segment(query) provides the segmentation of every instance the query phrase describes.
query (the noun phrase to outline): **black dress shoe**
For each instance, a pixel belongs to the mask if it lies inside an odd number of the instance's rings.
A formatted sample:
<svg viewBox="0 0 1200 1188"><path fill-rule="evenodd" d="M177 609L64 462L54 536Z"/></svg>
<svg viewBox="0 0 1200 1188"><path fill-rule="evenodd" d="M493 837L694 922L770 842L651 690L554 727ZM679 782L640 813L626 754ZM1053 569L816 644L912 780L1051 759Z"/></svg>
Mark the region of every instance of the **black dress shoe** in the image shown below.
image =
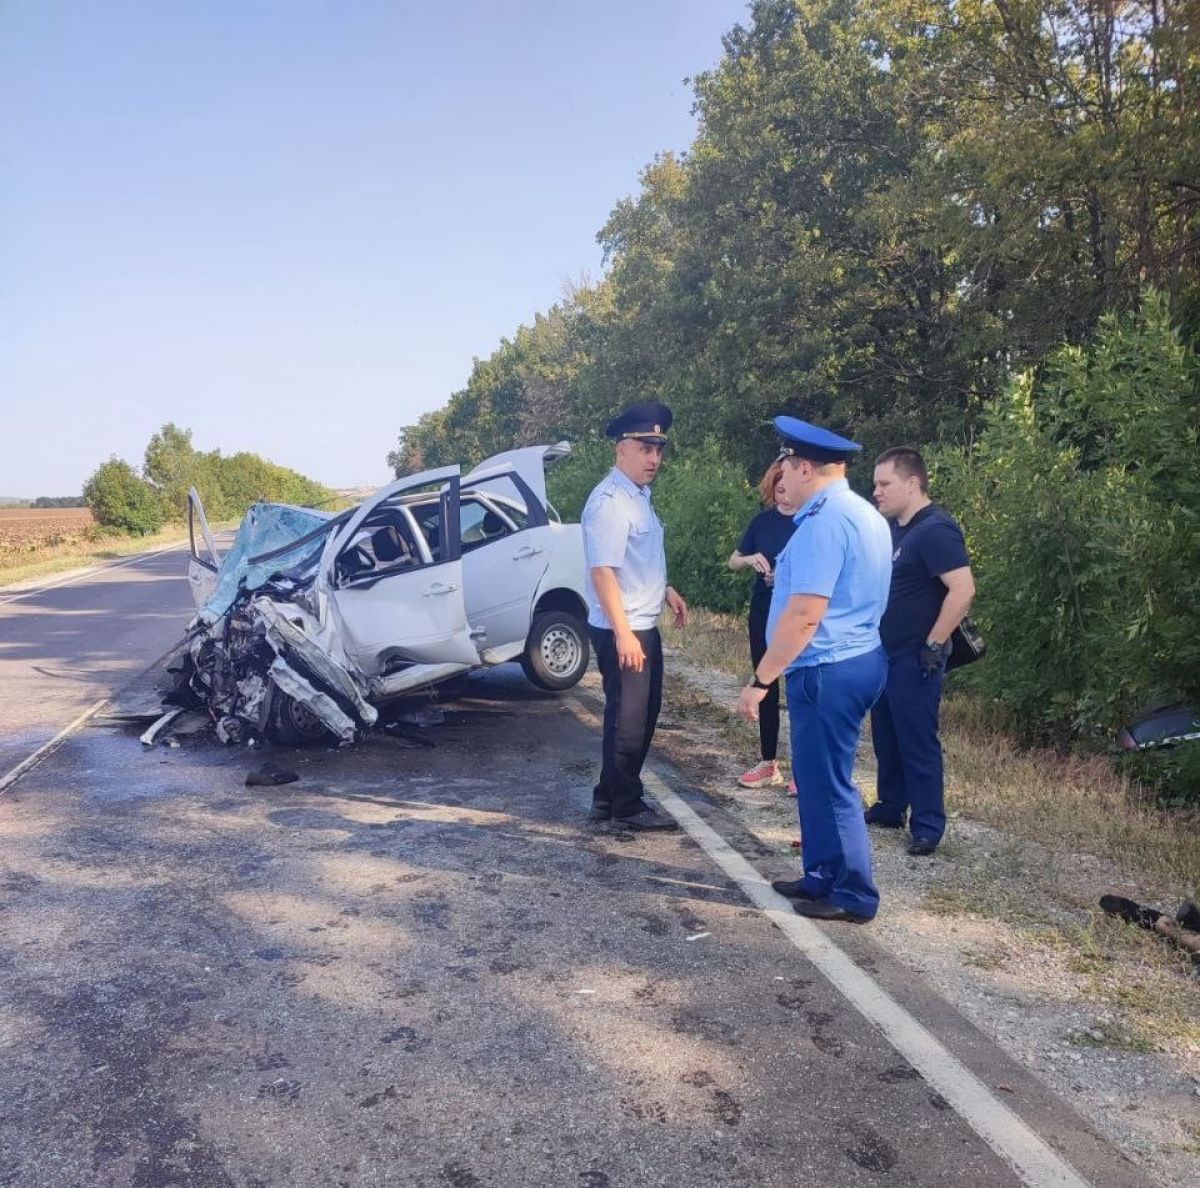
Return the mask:
<svg viewBox="0 0 1200 1188"><path fill-rule="evenodd" d="M597 823L606 822L612 819L612 810L610 805L598 804L594 804L588 813L586 820L590 823Z"/></svg>
<svg viewBox="0 0 1200 1188"><path fill-rule="evenodd" d="M678 825L675 820L652 809L646 809L627 817L613 817L614 824L636 831L673 831L678 829Z"/></svg>
<svg viewBox="0 0 1200 1188"><path fill-rule="evenodd" d="M793 909L797 914L809 918L828 921L864 924L871 922L872 917L866 917L851 912L834 904L827 898L817 900L798 900L793 903Z"/></svg>
<svg viewBox="0 0 1200 1188"><path fill-rule="evenodd" d="M803 880L775 880L771 885L776 892L790 899L797 900L817 900L818 896L804 887Z"/></svg>
<svg viewBox="0 0 1200 1188"><path fill-rule="evenodd" d="M907 853L911 856L928 856L933 854L937 848L938 842L928 838L914 838L907 847Z"/></svg>
<svg viewBox="0 0 1200 1188"><path fill-rule="evenodd" d="M876 803L864 811L864 819L866 824L889 829L900 829L904 827L903 815L898 819L888 815L882 804Z"/></svg>

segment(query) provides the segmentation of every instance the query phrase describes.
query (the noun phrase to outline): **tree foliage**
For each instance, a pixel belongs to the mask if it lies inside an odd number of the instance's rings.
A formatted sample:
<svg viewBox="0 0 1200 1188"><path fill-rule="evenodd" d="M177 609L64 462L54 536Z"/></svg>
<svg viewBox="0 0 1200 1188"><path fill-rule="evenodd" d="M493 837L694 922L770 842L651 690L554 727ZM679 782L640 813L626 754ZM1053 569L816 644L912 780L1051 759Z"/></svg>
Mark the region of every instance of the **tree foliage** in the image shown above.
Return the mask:
<svg viewBox="0 0 1200 1188"><path fill-rule="evenodd" d="M253 453L241 452L224 458L218 450L206 452L196 450L192 443L192 432L168 422L148 442L144 457L143 473L161 502L165 519L181 519L187 514L188 489L194 486L200 493L209 517L220 519L240 516L254 501L266 501L312 505L330 501L335 497L334 492L294 471L270 462Z"/></svg>
<svg viewBox="0 0 1200 1188"><path fill-rule="evenodd" d="M84 486L84 497L96 520L100 526L135 535L146 535L157 531L162 525L162 505L151 486L137 474L127 462L114 457L98 467Z"/></svg>
<svg viewBox="0 0 1200 1188"><path fill-rule="evenodd" d="M979 584L978 613L990 642L989 660L969 672L971 681L1009 709L1013 719L1029 736L1041 740L1071 736L1110 740L1118 726L1149 706L1185 702L1200 706L1200 642L1195 629L1200 592L1200 374L1195 353L1173 328L1165 299L1151 293L1138 314L1105 315L1091 348L1062 347L1038 370L1019 375L991 410L974 450L945 450L936 462L938 490L962 518Z"/></svg>
<svg viewBox="0 0 1200 1188"><path fill-rule="evenodd" d="M194 449L191 431L168 422L147 443L141 476L129 464L114 457L98 469L85 486L84 498L100 525L137 534L156 531L166 522L186 518L189 487L198 488L210 519L238 518L256 500L313 506L336 499L335 492L295 472L243 451L225 458L218 450L205 452Z"/></svg>
<svg viewBox="0 0 1200 1188"><path fill-rule="evenodd" d="M1181 318L1195 306L1200 231L1200 153L1194 117L1200 81L1194 25L1182 0L757 0L746 24L729 31L719 65L693 81L699 130L688 154L660 156L644 170L638 195L618 202L599 236L610 267L604 281L574 293L476 364L467 388L403 433L390 461L399 473L423 464L473 460L514 444L594 430L613 410L637 398L663 398L677 411L677 439L686 446L715 437L751 472L765 461L767 418L783 410L832 424L875 446L968 439L1012 372L1033 364L1062 342L1083 344L1105 311L1133 308L1147 283L1167 294Z"/></svg>

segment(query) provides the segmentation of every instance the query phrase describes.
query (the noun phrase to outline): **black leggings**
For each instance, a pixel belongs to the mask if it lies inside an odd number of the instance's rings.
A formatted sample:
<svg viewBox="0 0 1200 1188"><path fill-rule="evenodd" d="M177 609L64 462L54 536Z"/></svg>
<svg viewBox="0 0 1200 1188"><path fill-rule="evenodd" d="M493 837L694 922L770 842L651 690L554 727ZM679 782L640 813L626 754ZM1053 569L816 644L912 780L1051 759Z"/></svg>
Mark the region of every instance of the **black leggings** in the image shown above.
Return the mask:
<svg viewBox="0 0 1200 1188"><path fill-rule="evenodd" d="M765 761L772 761L777 758L780 716L780 699L779 682L775 681L759 706L759 725L761 758ZM766 630L771 599L769 595L764 597L756 592L751 599L749 614L749 638L752 664L755 668L767 650Z"/></svg>

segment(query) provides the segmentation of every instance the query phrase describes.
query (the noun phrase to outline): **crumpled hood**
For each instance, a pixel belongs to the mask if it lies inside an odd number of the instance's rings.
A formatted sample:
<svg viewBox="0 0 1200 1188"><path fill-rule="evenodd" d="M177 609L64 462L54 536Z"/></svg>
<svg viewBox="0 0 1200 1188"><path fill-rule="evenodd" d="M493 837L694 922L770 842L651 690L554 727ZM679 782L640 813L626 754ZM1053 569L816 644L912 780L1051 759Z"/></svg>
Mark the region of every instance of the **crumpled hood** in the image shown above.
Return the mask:
<svg viewBox="0 0 1200 1188"><path fill-rule="evenodd" d="M314 567L324 543L324 538L308 541L267 561L252 565L251 559L284 547L290 542L299 540L335 518L334 514L284 504L256 503L248 510L240 525L233 544L221 561L215 592L199 611L198 619L210 625L226 614L235 602L239 589L256 590L273 575L294 567L311 557Z"/></svg>

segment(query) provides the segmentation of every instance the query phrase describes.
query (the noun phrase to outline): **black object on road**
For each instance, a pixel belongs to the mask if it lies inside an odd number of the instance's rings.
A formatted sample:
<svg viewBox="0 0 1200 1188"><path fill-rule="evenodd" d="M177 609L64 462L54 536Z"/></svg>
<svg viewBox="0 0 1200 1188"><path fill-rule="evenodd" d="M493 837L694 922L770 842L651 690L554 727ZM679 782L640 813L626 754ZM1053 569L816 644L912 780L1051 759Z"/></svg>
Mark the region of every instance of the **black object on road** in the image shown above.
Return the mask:
<svg viewBox="0 0 1200 1188"><path fill-rule="evenodd" d="M294 782L299 778L297 773L273 763L266 763L248 773L245 782L247 786L275 786Z"/></svg>

